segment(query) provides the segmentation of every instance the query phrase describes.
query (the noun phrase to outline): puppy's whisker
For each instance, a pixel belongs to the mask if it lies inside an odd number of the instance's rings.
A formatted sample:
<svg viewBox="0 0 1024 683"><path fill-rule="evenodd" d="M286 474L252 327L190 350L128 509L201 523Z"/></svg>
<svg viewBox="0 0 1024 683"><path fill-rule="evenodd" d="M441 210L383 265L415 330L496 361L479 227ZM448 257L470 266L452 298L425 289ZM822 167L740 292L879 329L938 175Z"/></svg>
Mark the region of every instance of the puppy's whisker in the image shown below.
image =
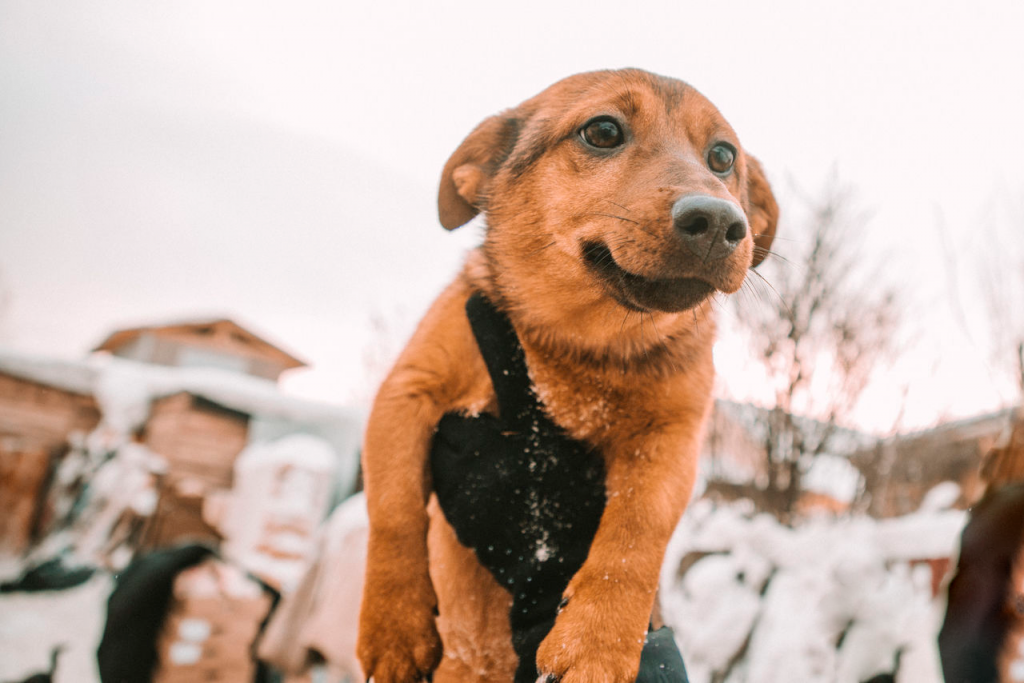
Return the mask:
<svg viewBox="0 0 1024 683"><path fill-rule="evenodd" d="M660 345L665 343L665 339L657 327L653 313L647 312L651 324L654 329L657 340Z"/></svg>
<svg viewBox="0 0 1024 683"><path fill-rule="evenodd" d="M660 237L657 233L647 228L642 222L625 217L612 214L597 212L591 212L577 215L573 218L582 218L592 216L612 218L634 224L643 232L653 237Z"/></svg>
<svg viewBox="0 0 1024 683"><path fill-rule="evenodd" d="M643 329L644 318L643 313L640 313L639 320L640 342L640 346L646 361L648 357L648 353L647 346L644 339L644 327Z"/></svg>
<svg viewBox="0 0 1024 683"><path fill-rule="evenodd" d="M641 231L647 233L650 237L655 238L660 237L657 233L650 229L640 221L629 218L608 213L585 213L575 217L580 218L584 218L588 216L603 216L607 218L615 218L632 223Z"/></svg>
<svg viewBox="0 0 1024 683"><path fill-rule="evenodd" d="M764 298L760 290L755 286L755 282L748 278L744 280L738 293L737 293L741 299L740 306L753 306L770 305Z"/></svg>
<svg viewBox="0 0 1024 683"><path fill-rule="evenodd" d="M779 302L785 309L790 316L793 314L787 303L781 295L769 281L765 277L755 270L751 270L750 272L757 276L762 283L775 295Z"/></svg>
<svg viewBox="0 0 1024 683"><path fill-rule="evenodd" d="M620 325L619 336L625 346L624 328L627 320L631 311L628 309L626 309L622 321Z"/></svg>
<svg viewBox="0 0 1024 683"><path fill-rule="evenodd" d="M759 280L748 279L744 281L749 284L748 291L754 296L757 302L765 307L769 308L773 307L772 295L763 282Z"/></svg>
<svg viewBox="0 0 1024 683"><path fill-rule="evenodd" d="M624 376L628 371L628 365L631 352L629 339L625 336L624 331L625 325L631 311L626 309L620 327L618 338L622 351L620 355L622 365L621 369Z"/></svg>
<svg viewBox="0 0 1024 683"><path fill-rule="evenodd" d="M789 265L793 265L793 262L789 259L771 250L754 246L754 254L760 256L764 259L771 258Z"/></svg>
<svg viewBox="0 0 1024 683"><path fill-rule="evenodd" d="M640 222L629 218L612 214L596 212L589 212L591 213L586 213L575 216L576 218L580 218L592 216L611 218L639 225L641 225Z"/></svg>
<svg viewBox="0 0 1024 683"><path fill-rule="evenodd" d="M749 305L754 303L759 304L765 303L761 291L756 285L760 284L749 277L745 278L738 293L743 300L739 303Z"/></svg>
<svg viewBox="0 0 1024 683"><path fill-rule="evenodd" d="M631 213L631 209L627 207L605 198L601 198L601 200L611 204L617 207L622 209L628 213Z"/></svg>

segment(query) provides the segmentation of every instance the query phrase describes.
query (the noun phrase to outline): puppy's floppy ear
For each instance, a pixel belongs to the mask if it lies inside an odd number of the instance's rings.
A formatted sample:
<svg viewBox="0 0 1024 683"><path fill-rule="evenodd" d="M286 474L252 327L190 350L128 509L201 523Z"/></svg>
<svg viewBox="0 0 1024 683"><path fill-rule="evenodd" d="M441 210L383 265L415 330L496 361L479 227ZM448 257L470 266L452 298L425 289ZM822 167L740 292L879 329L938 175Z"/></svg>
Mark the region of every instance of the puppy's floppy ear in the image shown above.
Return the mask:
<svg viewBox="0 0 1024 683"><path fill-rule="evenodd" d="M484 209L489 185L502 162L507 158L515 144L519 126L519 122L513 110L486 119L467 137L449 159L443 170L439 188L438 205L440 222L446 229L451 230L463 225Z"/></svg>
<svg viewBox="0 0 1024 683"><path fill-rule="evenodd" d="M778 206L760 163L752 156L746 155L748 176L746 197L744 205L754 240L754 253L752 267L761 263L768 254L775 235L779 214Z"/></svg>

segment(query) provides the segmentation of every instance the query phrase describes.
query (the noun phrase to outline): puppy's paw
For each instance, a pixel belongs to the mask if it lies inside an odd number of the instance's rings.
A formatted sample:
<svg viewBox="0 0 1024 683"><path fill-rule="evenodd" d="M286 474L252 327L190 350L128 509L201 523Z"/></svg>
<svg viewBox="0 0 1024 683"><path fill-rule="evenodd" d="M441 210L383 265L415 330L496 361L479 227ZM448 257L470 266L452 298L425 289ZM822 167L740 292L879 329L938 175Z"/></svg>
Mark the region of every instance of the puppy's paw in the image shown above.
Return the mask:
<svg viewBox="0 0 1024 683"><path fill-rule="evenodd" d="M364 600L360 623L357 652L366 679L381 683L417 683L430 679L441 658L442 646L435 622L435 602L422 601L412 604L407 600L395 602L368 599Z"/></svg>
<svg viewBox="0 0 1024 683"><path fill-rule="evenodd" d="M364 620L361 624L357 653L367 680L372 680L376 683L417 683L430 680L433 672L440 661L442 650L441 641L431 616L431 622L414 627L406 624L381 625L367 626Z"/></svg>
<svg viewBox="0 0 1024 683"><path fill-rule="evenodd" d="M583 604L578 598L568 604L558 617L552 630L540 645L537 655L538 682L579 683L634 683L637 674L645 635L644 627L632 628L592 605Z"/></svg>

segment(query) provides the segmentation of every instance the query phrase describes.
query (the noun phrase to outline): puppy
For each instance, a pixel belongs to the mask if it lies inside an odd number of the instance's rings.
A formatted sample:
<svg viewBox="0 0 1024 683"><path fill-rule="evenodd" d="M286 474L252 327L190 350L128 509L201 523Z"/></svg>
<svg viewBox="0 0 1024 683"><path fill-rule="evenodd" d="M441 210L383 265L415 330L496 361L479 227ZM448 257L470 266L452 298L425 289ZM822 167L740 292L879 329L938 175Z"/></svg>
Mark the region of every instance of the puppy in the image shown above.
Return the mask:
<svg viewBox="0 0 1024 683"><path fill-rule="evenodd" d="M651 613L664 550L690 496L713 383L713 297L738 291L751 267L769 253L779 208L758 162L743 149L734 131L711 103L686 83L636 69L578 74L561 81L516 107L485 120L463 142L444 167L439 193L440 223L452 230L484 211L487 229L483 245L469 255L461 273L432 306L377 395L367 427L363 463L371 528L357 652L367 677L379 683L422 681L511 681L515 666L507 618L510 596L457 540L431 496L427 459L435 426L446 411L495 411L493 389L463 307L471 292L480 291L508 315L521 340L535 390L555 423L602 454L606 473L607 504L586 560L565 591L564 607L537 653L538 672L566 683L633 682Z"/></svg>

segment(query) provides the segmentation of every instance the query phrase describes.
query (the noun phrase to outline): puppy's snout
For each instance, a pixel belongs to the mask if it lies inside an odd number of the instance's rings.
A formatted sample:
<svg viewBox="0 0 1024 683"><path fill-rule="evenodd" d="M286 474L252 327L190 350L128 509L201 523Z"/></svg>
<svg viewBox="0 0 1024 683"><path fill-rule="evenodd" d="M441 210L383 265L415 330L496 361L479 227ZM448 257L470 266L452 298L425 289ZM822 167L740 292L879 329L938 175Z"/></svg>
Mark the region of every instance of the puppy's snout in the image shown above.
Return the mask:
<svg viewBox="0 0 1024 683"><path fill-rule="evenodd" d="M747 233L747 219L738 206L729 201L705 195L686 195L676 201L672 209L673 224L680 239L692 252L704 261L713 261L727 257L741 242Z"/></svg>

